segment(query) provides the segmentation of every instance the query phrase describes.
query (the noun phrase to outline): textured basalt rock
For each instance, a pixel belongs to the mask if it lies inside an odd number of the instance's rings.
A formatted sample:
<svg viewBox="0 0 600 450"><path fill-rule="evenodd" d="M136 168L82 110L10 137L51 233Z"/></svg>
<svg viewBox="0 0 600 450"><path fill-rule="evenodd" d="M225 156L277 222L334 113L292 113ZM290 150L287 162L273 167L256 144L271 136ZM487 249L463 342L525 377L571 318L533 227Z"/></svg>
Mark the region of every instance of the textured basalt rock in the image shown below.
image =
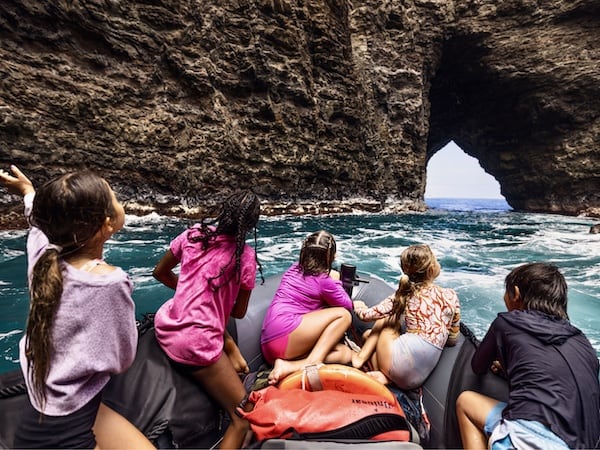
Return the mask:
<svg viewBox="0 0 600 450"><path fill-rule="evenodd" d="M0 165L17 164L38 182L65 171L83 168L96 169L111 182L131 211L155 210L175 214L195 214L233 188L252 187L271 205L270 212L315 213L360 209L377 210L390 207L423 210L427 159L452 139L497 179L508 202L516 209L573 214L600 208L599 37L600 6L597 1L472 0L458 1L422 0L394 1L289 0L221 1L2 0L0 12ZM16 198L2 194L0 209L5 213L16 208Z"/></svg>
<svg viewBox="0 0 600 450"><path fill-rule="evenodd" d="M600 50L598 43L600 36L600 2L555 2L515 1L507 2L480 3L475 22L463 14L458 14L452 34L443 45L441 62L432 83L429 148L428 155L432 155L450 137L468 153L478 159L482 167L499 181L502 193L513 207L521 210L572 214L585 213L594 214L600 204Z"/></svg>

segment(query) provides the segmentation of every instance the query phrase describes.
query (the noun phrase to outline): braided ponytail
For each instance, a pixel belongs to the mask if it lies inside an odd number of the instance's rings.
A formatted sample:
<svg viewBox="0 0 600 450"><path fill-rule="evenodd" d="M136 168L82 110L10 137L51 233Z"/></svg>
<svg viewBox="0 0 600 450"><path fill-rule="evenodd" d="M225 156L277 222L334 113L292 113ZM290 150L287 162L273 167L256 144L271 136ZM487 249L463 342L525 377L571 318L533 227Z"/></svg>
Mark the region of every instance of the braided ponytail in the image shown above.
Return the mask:
<svg viewBox="0 0 600 450"><path fill-rule="evenodd" d="M236 244L235 251L228 262L220 268L218 276L209 278L209 283L214 291L225 285L235 276L238 283L241 278L241 258L243 253L248 232L254 228L254 248L257 244L257 236L256 227L260 214L260 202L255 193L249 190L244 190L235 193L225 199L217 216L213 219L206 217L201 220L200 227L200 234L189 236L190 242L201 242L202 247L205 251L219 234L233 236ZM262 268L257 258L256 260L263 283ZM229 276L225 276L231 264L235 265L233 271L229 271ZM215 281L221 277L220 283Z"/></svg>

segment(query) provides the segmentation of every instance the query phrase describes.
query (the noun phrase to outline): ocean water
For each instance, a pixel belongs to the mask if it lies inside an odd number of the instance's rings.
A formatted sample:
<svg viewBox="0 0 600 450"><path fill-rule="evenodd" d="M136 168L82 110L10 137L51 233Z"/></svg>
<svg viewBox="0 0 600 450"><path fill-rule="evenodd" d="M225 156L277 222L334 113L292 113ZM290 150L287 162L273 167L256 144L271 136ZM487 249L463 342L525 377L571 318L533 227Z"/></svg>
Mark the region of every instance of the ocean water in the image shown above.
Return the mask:
<svg viewBox="0 0 600 450"><path fill-rule="evenodd" d="M460 199L427 199L429 211L422 213L384 214L351 214L311 217L293 217L289 216L262 218L258 228L258 255L265 277L280 274L298 258L301 242L307 234L324 228L335 235L338 243L337 264L346 263L356 265L359 275L377 276L395 287L400 274L399 255L406 246L417 243L429 244L438 257L443 270L436 283L456 289L461 303L463 319L478 337L482 337L496 314L505 309L503 298L503 280L511 269L525 262L546 261L554 263L560 267L566 278L569 288L569 314L572 322L585 333L600 356L600 328L597 323L600 312L600 234L589 234L592 219L553 215L513 212L503 200ZM138 315L154 311L171 296L171 291L153 279L151 271L166 249L171 239L186 228L188 221L152 215L142 217L128 216L125 228L107 243L104 257L111 263L120 266L130 274L135 286L133 295ZM23 332L28 306L26 279L25 231L2 231L0 238L0 373L18 368L17 344Z"/></svg>

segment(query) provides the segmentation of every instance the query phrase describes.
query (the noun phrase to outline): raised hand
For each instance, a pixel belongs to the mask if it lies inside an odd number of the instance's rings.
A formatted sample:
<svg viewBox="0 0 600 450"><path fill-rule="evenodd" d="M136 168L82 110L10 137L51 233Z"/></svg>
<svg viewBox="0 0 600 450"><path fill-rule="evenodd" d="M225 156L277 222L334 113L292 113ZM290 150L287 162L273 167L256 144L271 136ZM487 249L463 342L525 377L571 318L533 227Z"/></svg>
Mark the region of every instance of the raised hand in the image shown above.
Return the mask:
<svg viewBox="0 0 600 450"><path fill-rule="evenodd" d="M11 165L10 168L12 175L8 172L0 169L0 183L7 188L7 190L11 193L19 195L24 195L35 192L33 184L15 165Z"/></svg>

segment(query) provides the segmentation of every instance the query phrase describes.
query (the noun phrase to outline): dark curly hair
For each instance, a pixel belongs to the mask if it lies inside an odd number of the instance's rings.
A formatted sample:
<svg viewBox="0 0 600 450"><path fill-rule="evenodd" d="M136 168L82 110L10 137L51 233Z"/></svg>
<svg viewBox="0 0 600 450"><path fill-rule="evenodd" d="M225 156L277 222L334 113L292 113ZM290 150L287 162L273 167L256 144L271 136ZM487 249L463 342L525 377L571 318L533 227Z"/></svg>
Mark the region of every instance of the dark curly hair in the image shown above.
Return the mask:
<svg viewBox="0 0 600 450"><path fill-rule="evenodd" d="M200 242L203 249L207 249L217 236L222 235L234 236L236 241L236 248L229 261L220 270L217 276L209 278L210 285L215 291L229 282L234 275L239 283L241 274L241 260L247 235L250 230L254 230L254 247L257 248L257 232L256 227L260 214L260 201L257 195L251 190L242 190L231 195L224 200L216 217L205 217L201 220L198 234L190 233L188 239L192 242ZM229 277L225 277L225 273L233 262L234 270ZM260 262L256 260L262 283L264 279Z"/></svg>

